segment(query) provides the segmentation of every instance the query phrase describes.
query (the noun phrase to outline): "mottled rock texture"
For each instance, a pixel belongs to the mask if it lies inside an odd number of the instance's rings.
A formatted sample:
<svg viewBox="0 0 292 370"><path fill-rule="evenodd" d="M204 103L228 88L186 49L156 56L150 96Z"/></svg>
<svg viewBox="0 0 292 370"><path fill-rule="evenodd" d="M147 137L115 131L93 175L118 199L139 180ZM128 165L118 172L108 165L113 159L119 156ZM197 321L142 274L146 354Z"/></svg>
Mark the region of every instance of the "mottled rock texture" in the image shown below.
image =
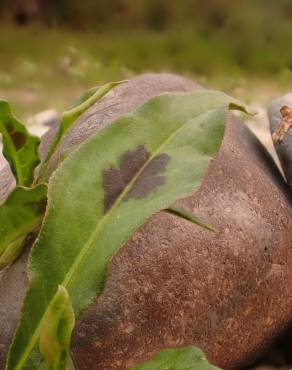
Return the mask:
<svg viewBox="0 0 292 370"><path fill-rule="evenodd" d="M224 142L216 158L210 165L201 188L191 196L177 203L206 219L217 228L218 233L212 233L165 212L157 213L135 234L113 259L110 265L105 288L102 294L79 318L73 334L71 347L74 359L80 370L121 370L147 359L160 349L194 344L202 348L213 363L226 369L239 367L256 356L292 322L292 221L291 194L268 153L251 132L231 114L228 119ZM140 105L150 97L165 91L186 91L197 89L198 85L178 76L166 74L156 74L137 77L118 87L83 115L67 136L60 150L51 161L49 173L63 151L71 150L100 128L125 113ZM27 284L24 266L26 261L25 255L12 266L4 271L0 277L0 369L2 370L7 347L11 339ZM0 174L0 192L3 198L12 185L6 170ZM54 128L44 139L40 150L44 151L53 134ZM7 282L15 282L7 289Z"/></svg>

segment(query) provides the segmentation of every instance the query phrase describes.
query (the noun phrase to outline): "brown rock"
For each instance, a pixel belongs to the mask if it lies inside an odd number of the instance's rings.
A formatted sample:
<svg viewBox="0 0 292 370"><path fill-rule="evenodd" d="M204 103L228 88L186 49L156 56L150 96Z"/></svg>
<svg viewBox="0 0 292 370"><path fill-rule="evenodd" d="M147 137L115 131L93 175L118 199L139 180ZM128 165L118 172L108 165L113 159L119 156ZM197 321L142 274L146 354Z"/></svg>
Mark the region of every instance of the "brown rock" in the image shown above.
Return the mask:
<svg viewBox="0 0 292 370"><path fill-rule="evenodd" d="M193 82L179 76L164 73L162 74L147 74L132 79L127 83L119 86L83 115L66 137L60 149L51 161L50 170L51 172L58 161L61 153L73 150L77 146L102 127L107 123L143 104L149 98L163 92L191 91L200 87ZM28 285L28 281L26 272L27 252L13 264L0 273L0 370L4 370L6 354L14 332ZM4 200L15 185L13 177L8 166L0 169L0 201ZM43 138L40 148L41 157L43 158L50 143L57 129L56 124Z"/></svg>
<svg viewBox="0 0 292 370"><path fill-rule="evenodd" d="M204 217L218 229L218 234L211 233L186 221L164 212L157 213L140 229L111 261L105 288L99 299L83 312L77 322L72 341L72 353L80 370L121 370L147 359L162 348L193 344L202 348L212 362L226 369L237 367L255 356L292 322L292 248L292 221L291 194L267 152L250 131L230 115L223 144L216 158L211 164L199 191L178 203L191 211ZM149 97L164 91L192 90L198 86L179 77L165 74L142 76L118 87L108 96L86 113L68 135L61 150L71 150L99 128L142 103ZM5 290L5 280L15 274L15 266L23 270L23 263L19 259L15 265L5 271L0 280L0 310L2 314L0 322L0 344L4 342L4 353L11 337L20 303L15 303L13 319L5 302L12 301L16 292L24 293L25 289L16 282L13 288ZM2 332L7 322L11 324L4 341ZM58 159L58 153L51 163L50 171ZM0 370L3 366L4 354L0 360ZM49 137L43 143L43 151Z"/></svg>
<svg viewBox="0 0 292 370"><path fill-rule="evenodd" d="M225 369L237 367L254 357L291 322L292 316L292 232L292 218L291 199L271 158L250 131L230 116L222 148L208 170L200 191L178 203L211 222L218 230L218 234L213 234L165 212L161 212L152 217L131 239L113 259L109 270L105 288L100 298L86 310L80 318L74 331L72 346L74 357L81 370L124 369L146 360L161 348L195 344L205 351L211 362Z"/></svg>

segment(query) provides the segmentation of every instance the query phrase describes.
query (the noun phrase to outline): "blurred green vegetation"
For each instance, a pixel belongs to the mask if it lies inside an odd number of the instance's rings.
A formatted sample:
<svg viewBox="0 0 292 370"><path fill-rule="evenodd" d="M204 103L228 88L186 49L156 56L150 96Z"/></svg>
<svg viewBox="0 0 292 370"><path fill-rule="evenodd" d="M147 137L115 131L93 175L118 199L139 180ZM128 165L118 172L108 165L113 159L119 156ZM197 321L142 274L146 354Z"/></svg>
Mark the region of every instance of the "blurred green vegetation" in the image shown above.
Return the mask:
<svg viewBox="0 0 292 370"><path fill-rule="evenodd" d="M95 31L100 34L116 32L124 34L125 32L153 31L153 54L154 66L157 59L164 53L168 57L173 57L172 64L201 72L209 72L222 67L228 68L233 67L256 73L278 73L285 69L292 69L292 51L291 47L292 25L292 0L286 0L180 0L82 0L2 0L2 17L23 25L32 22L39 23L50 27L54 26L82 31ZM131 45L138 47L137 57L143 53L143 49L149 47L151 35ZM122 45L115 45L116 55L127 42L135 42L132 37L128 41L126 37L121 37ZM104 51L104 45L100 45ZM161 52L155 54L161 48Z"/></svg>
<svg viewBox="0 0 292 370"><path fill-rule="evenodd" d="M193 77L201 82L237 95L242 95L242 89L247 92L250 86L262 85L264 90L267 86L281 92L292 87L292 0L180 0L98 0L0 0L1 4L0 9L0 95L8 98L19 107L19 112L25 115L34 110L40 110L53 105L62 110L81 90L105 81L121 79L145 71L171 71Z"/></svg>

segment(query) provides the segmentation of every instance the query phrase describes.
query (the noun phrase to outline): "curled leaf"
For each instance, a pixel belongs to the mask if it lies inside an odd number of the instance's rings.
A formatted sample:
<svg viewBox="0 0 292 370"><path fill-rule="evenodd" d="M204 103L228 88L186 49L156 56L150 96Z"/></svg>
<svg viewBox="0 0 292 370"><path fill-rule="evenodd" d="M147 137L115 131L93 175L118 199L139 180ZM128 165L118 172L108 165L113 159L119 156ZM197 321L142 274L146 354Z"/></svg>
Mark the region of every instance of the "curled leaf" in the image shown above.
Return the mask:
<svg viewBox="0 0 292 370"><path fill-rule="evenodd" d="M76 316L100 294L104 285L106 269L111 258L133 234L152 214L171 205L178 199L192 194L200 185L210 161L216 154L223 139L226 114L233 99L219 92L202 91L182 94L166 94L153 98L132 113L119 119L99 132L73 152L56 171L50 182L49 205L43 227L30 257L31 285L24 303L21 320L8 356L7 370L34 369L38 355L36 346L39 336L40 324L48 307L55 296L58 285L64 286L69 293Z"/></svg>
<svg viewBox="0 0 292 370"><path fill-rule="evenodd" d="M88 90L81 96L80 101L81 103L70 110L63 112L61 116L61 122L60 126L61 138L64 134L78 118L82 114L111 90L118 85L126 81L120 81L118 82L114 82L108 83L98 88L93 88Z"/></svg>
<svg viewBox="0 0 292 370"><path fill-rule="evenodd" d="M148 362L134 367L128 370L221 370L214 366L209 363L201 350L194 347L190 346L186 347L174 349L166 349L161 351L154 356L153 359Z"/></svg>
<svg viewBox="0 0 292 370"><path fill-rule="evenodd" d="M34 171L36 167L40 162L38 151L40 140L37 136L30 135L25 126L14 117L11 111L10 105L6 101L0 100L0 133L2 134L3 144L3 153L10 165L12 171L16 179L16 183L21 186L29 186L32 184L34 177Z"/></svg>
<svg viewBox="0 0 292 370"><path fill-rule="evenodd" d="M82 114L98 101L116 86L124 82L123 80L118 82L114 82L108 83L103 86L99 87L94 87L86 91L79 99L75 106L70 110L63 112L61 116L61 120L60 124L59 129L51 146L49 149L47 154L40 169L39 178L43 179L50 159L55 150L65 134L68 130L79 117Z"/></svg>
<svg viewBox="0 0 292 370"><path fill-rule="evenodd" d="M44 361L41 368L44 370L66 370L70 367L72 370L72 365L69 354L69 348L71 336L75 321L74 313L69 296L66 290L63 286L59 286L56 294L54 298L51 302L41 323L39 345L40 351L44 358Z"/></svg>
<svg viewBox="0 0 292 370"><path fill-rule="evenodd" d="M0 270L15 260L21 251L23 242L27 234L31 232L40 224L44 214L47 198L47 185L42 184L32 188L28 188L16 187L0 207Z"/></svg>

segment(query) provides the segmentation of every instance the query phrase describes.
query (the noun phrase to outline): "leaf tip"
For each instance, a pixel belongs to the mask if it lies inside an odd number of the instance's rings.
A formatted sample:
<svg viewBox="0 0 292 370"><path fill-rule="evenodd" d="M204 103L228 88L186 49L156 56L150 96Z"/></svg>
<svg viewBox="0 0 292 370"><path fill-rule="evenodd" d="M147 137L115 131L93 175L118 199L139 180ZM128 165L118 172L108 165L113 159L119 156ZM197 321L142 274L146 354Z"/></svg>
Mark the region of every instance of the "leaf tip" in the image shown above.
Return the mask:
<svg viewBox="0 0 292 370"><path fill-rule="evenodd" d="M258 112L254 109L244 104L239 101L233 101L229 103L228 108L230 110L236 110L244 113L250 116L254 116L258 114Z"/></svg>

